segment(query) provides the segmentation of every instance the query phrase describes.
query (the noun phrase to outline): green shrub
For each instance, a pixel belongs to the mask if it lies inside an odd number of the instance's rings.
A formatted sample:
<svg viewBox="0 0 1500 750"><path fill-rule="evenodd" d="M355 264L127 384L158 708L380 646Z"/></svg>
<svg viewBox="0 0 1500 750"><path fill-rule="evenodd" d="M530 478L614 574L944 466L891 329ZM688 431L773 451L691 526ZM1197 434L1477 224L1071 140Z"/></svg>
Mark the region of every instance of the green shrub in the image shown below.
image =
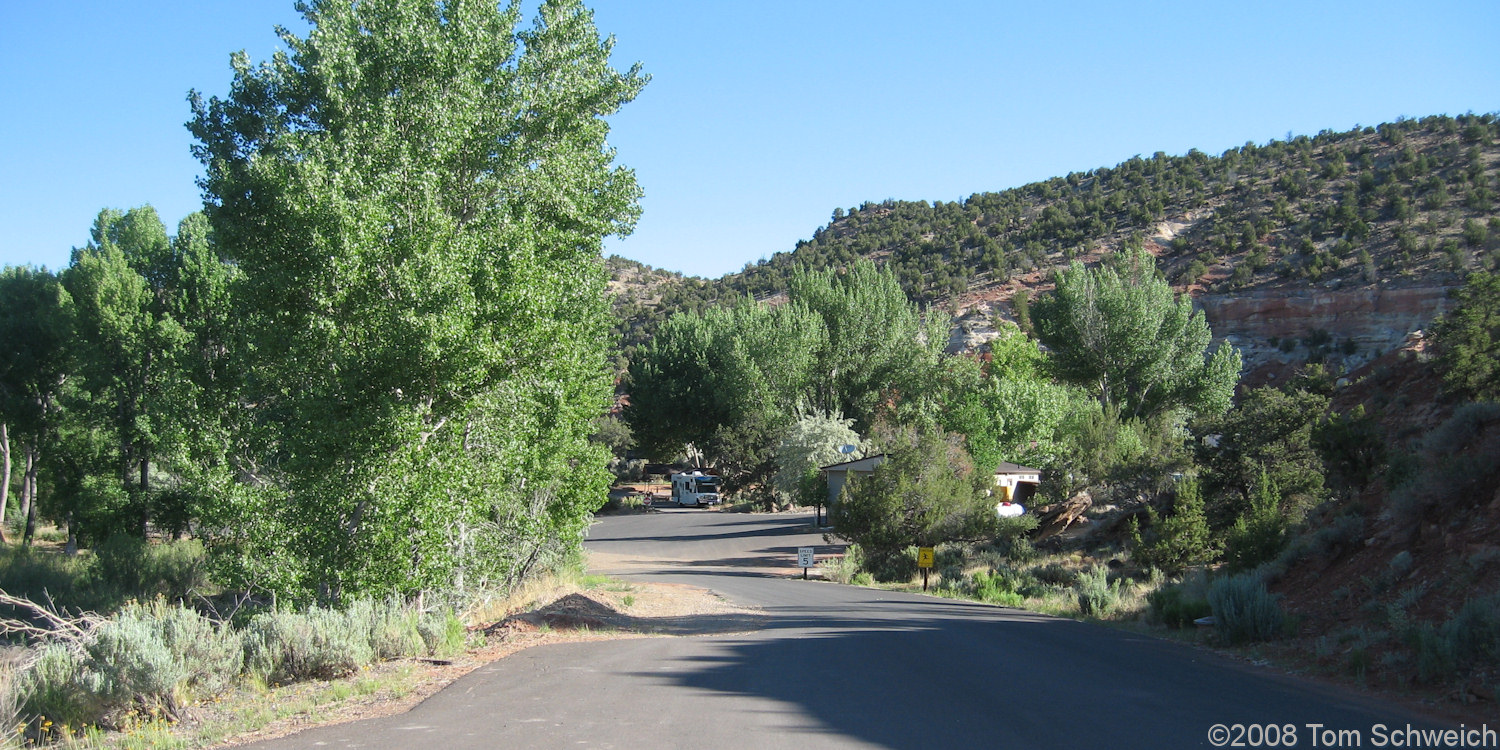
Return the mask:
<svg viewBox="0 0 1500 750"><path fill-rule="evenodd" d="M1274 483L1263 469L1252 493L1250 509L1236 521L1227 536L1224 557L1231 571L1244 571L1252 569L1277 557L1285 545L1288 522L1280 507L1281 496Z"/></svg>
<svg viewBox="0 0 1500 750"><path fill-rule="evenodd" d="M273 684L309 679L328 679L347 675L372 662L375 656L370 644L369 630L345 613L329 609L313 608L301 613L278 612L258 614L250 621L244 633L246 668Z"/></svg>
<svg viewBox="0 0 1500 750"><path fill-rule="evenodd" d="M1120 584L1118 580L1111 582L1108 577L1109 571L1106 566L1097 565L1079 574L1075 588L1080 614L1084 616L1102 617L1110 611L1118 601Z"/></svg>
<svg viewBox="0 0 1500 750"><path fill-rule="evenodd" d="M61 607L95 610L111 608L115 603L103 602L94 592L91 583L94 578L94 560L84 556L70 556L24 547L15 548L0 546L0 588L12 595L38 602L46 602L49 598Z"/></svg>
<svg viewBox="0 0 1500 750"><path fill-rule="evenodd" d="M1500 597L1492 596L1466 602L1461 609L1440 627L1427 624L1408 630L1407 641L1417 656L1418 678L1424 682L1442 682L1463 678L1479 669L1495 666L1500 660Z"/></svg>
<svg viewBox="0 0 1500 750"><path fill-rule="evenodd" d="M1042 583L1054 586L1071 587L1077 582L1077 573L1057 563L1049 563L1044 565L1033 568L1029 571L1032 576Z"/></svg>
<svg viewBox="0 0 1500 750"><path fill-rule="evenodd" d="M346 613L351 622L367 631L369 643L375 659L390 659L425 654L428 650L419 628L420 613L406 606L398 598L391 597L379 601L364 599L353 602Z"/></svg>
<svg viewBox="0 0 1500 750"><path fill-rule="evenodd" d="M195 539L154 544L146 540L122 534L115 534L102 541L94 550L99 578L103 585L126 598L149 599L160 595L172 599L183 599L207 587L208 583L206 556L202 544Z"/></svg>
<svg viewBox="0 0 1500 750"><path fill-rule="evenodd" d="M454 655L463 652L467 646L467 630L462 620L452 610L442 610L423 614L418 621L417 627L427 652L434 656L442 657Z"/></svg>
<svg viewBox="0 0 1500 750"><path fill-rule="evenodd" d="M917 563L917 547L911 546L902 550L877 556L867 553L862 565L863 569L871 574L877 582L909 582L919 571Z"/></svg>
<svg viewBox="0 0 1500 750"><path fill-rule="evenodd" d="M1172 516L1159 521L1154 510L1148 508L1147 515L1152 525L1143 536L1136 517L1130 518L1129 529L1132 557L1141 568L1155 568L1169 574L1179 573L1186 567L1211 561L1218 551L1212 540L1203 500L1195 480L1183 480L1177 487Z"/></svg>
<svg viewBox="0 0 1500 750"><path fill-rule="evenodd" d="M1024 597L1019 593L1011 589L1011 583L1004 575L997 571L986 572L980 571L974 574L971 581L970 594L981 601L1013 607L1020 607L1024 602Z"/></svg>
<svg viewBox="0 0 1500 750"><path fill-rule="evenodd" d="M1042 595L1046 587L1029 572L1002 566L986 571L975 572L968 583L968 595L985 602L1020 607L1027 598Z"/></svg>
<svg viewBox="0 0 1500 750"><path fill-rule="evenodd" d="M851 585L862 586L870 586L874 584L874 579L868 572L860 571L854 574L850 581Z"/></svg>
<svg viewBox="0 0 1500 750"><path fill-rule="evenodd" d="M1014 517L996 519L997 530L994 539L994 547L1011 562L1024 563L1034 560L1037 554L1028 535L1037 528L1039 522L1036 516L1029 513Z"/></svg>
<svg viewBox="0 0 1500 750"><path fill-rule="evenodd" d="M1268 640L1280 635L1284 622L1277 596L1270 594L1258 577L1248 572L1216 580L1209 589L1207 599L1214 617L1216 629L1223 641L1229 644Z"/></svg>
<svg viewBox="0 0 1500 750"><path fill-rule="evenodd" d="M1194 595L1181 585L1168 585L1151 592L1147 597L1149 606L1148 619L1174 629L1191 627L1197 619L1210 615L1211 608L1206 598Z"/></svg>
<svg viewBox="0 0 1500 750"><path fill-rule="evenodd" d="M83 669L83 655L61 644L50 644L42 647L39 656L20 677L17 688L21 715L32 721L50 720L57 724L80 726L96 723L103 712L103 704L99 697L103 691L96 675Z"/></svg>

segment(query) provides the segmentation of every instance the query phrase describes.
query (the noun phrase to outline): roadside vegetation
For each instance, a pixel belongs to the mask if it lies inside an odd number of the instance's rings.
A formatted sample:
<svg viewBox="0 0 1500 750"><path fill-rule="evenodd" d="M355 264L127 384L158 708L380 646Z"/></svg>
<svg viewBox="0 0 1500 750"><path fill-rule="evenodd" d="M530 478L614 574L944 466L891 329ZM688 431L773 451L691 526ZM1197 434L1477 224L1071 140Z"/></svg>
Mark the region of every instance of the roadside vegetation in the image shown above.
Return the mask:
<svg viewBox="0 0 1500 750"><path fill-rule="evenodd" d="M631 231L642 191L608 146L606 118L636 97L648 77L609 66L611 46L578 0L546 0L529 26L514 7L395 0L307 6L308 37L280 31L285 53L260 66L237 54L227 98L189 97L206 205L171 231L150 206L103 210L66 268L0 270L0 615L14 654L0 677L0 735L13 742L135 742L112 732L159 732L205 702L331 679L328 696L404 689L360 674L381 661L447 657L466 648L467 631L533 582L576 562L583 533L613 478L644 479L645 459L715 466L737 509L773 510L827 500L821 465L880 453L885 463L848 483L829 511L850 553L827 572L838 581L901 584L914 578L916 546L937 547L939 593L1104 620L1138 618L1177 629L1208 615L1226 644L1307 638L1289 601L1316 572L1355 559L1367 566L1360 588L1329 596L1367 613L1366 625L1311 636L1352 672L1409 670L1420 680L1495 695L1500 629L1495 547L1459 528L1466 514L1490 523L1500 455L1497 367L1495 117L1432 118L1206 154L1144 159L953 204L887 202L839 211L812 239L717 286L696 279L661 285L660 305L617 310L623 342L610 338L609 270L602 239ZM1388 421L1413 403L1342 403L1341 373L1312 362L1293 378L1251 389L1239 381L1242 359L1178 290L1208 283L1235 289L1269 276L1318 282L1431 272L1467 279L1432 340L1446 422L1410 429ZM947 355L951 322L939 303L979 281L1038 271L1055 256L1050 290L1016 297L983 356ZM997 516L993 472L1003 461L1029 465L1046 475L1027 516ZM1143 233L1169 216L1213 206L1217 215L1158 261ZM1449 549L1441 576L1412 577L1435 558ZM1326 332L1288 344L1329 351Z"/></svg>
<svg viewBox="0 0 1500 750"><path fill-rule="evenodd" d="M397 1L299 6L310 30L306 37L279 30L281 53L265 64L235 54L225 97L188 96L205 206L170 231L151 206L101 210L87 241L62 269L5 268L0 279L0 587L13 667L0 734L34 743L180 720L185 710L234 692L357 675L385 658L441 657L465 647L461 616L577 559L583 533L610 483L608 445L590 437L611 396L609 317L601 252L604 237L631 231L641 195L630 170L615 164L605 119L637 95L648 79L638 68L616 71L588 9L575 0L543 1L529 23L515 6Z"/></svg>
<svg viewBox="0 0 1500 750"><path fill-rule="evenodd" d="M542 638L593 637L587 624L563 618L563 629L554 634L544 617L516 631L498 626L582 592L627 609L637 604L635 585L586 574L580 559L507 592L477 592L461 602L416 602L397 597L355 599L337 607L274 605L267 601L241 601L208 587L172 600L160 594L137 599L142 592L164 590L204 565L201 547L180 541L164 554L140 548L107 561L156 571L132 582L145 585L128 589L105 570L105 561L88 552L72 557L55 548L11 551L29 559L29 571L79 598L38 603L0 591L0 632L29 639L35 645L8 651L0 672L0 747L58 744L67 747L204 747L292 722L301 726L361 712L376 702L398 702L414 691L426 691L482 661ZM78 609L77 601L124 601L108 616Z"/></svg>
<svg viewBox="0 0 1500 750"><path fill-rule="evenodd" d="M1500 522L1500 411L1486 388L1488 349L1496 328L1491 275L1478 271L1454 294L1455 306L1439 325L1432 360L1402 359L1421 381L1439 383L1443 421L1420 433L1404 420L1382 421L1362 403L1339 410L1359 388L1336 384L1322 367L1310 366L1281 386L1243 389L1232 403L1179 417L1177 432L1121 450L1120 431L1093 460L1094 474L1057 476L1071 464L1030 459L1050 469L1053 495L1020 519L998 519L989 508L985 476L962 449L974 442L934 429L921 441L910 422L896 435L882 422L872 441L888 458L870 477L850 481L834 513L835 534L852 542L846 555L825 564L825 578L853 584L917 587L917 546L936 546L933 593L1142 628L1232 647L1251 646L1305 669L1457 696L1461 700L1490 700L1500 679L1500 631L1496 561L1487 532ZM1063 387L1065 369L1047 361L1070 343L1054 337L1036 372L1053 373ZM1069 531L1056 512L1071 505L1089 510L1086 526ZM1383 373L1372 370L1363 388L1379 397ZM1321 577L1346 582L1332 591L1313 593ZM1045 298L1037 306L1044 327L1053 312ZM1148 420L1123 420L1142 436ZM991 368L1008 361L998 346ZM1103 311L1127 309L1104 298ZM1370 572L1352 575L1340 568L1357 567ZM1405 439L1392 441L1391 423Z"/></svg>

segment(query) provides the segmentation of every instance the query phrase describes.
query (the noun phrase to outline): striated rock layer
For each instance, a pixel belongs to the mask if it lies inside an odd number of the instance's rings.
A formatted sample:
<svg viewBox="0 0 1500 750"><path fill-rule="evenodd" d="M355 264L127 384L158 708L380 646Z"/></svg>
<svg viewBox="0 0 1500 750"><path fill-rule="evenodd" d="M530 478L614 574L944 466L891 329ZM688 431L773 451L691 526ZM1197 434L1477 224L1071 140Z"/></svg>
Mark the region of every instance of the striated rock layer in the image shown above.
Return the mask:
<svg viewBox="0 0 1500 750"><path fill-rule="evenodd" d="M1305 361L1308 356L1306 341L1320 331L1328 333L1326 347L1342 356L1353 367L1399 346L1410 333L1428 328L1448 304L1447 285L1397 288L1366 287L1346 290L1293 290L1245 291L1227 294L1206 294L1197 298L1216 337L1241 348L1248 370L1267 363Z"/></svg>

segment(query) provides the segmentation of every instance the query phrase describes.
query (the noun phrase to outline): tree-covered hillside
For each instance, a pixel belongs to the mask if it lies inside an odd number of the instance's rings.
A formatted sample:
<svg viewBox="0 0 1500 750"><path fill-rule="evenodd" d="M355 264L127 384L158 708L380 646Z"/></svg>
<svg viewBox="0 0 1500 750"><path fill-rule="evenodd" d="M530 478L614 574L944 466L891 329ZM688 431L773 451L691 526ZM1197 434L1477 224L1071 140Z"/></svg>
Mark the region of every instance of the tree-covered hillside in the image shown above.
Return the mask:
<svg viewBox="0 0 1500 750"><path fill-rule="evenodd" d="M1016 289L1047 281L1046 271L1098 251L1154 241L1165 270L1178 287L1223 291L1279 284L1399 284L1418 279L1455 286L1463 269L1494 267L1500 232L1497 204L1500 125L1495 114L1439 116L1241 146L1214 157L1195 150L1179 157L1160 153L999 192L977 193L960 202L887 200L834 209L830 223L790 250L712 282L653 270L623 259L612 259L623 346L627 356L667 314L749 294L761 299L782 295L795 268L844 267L861 256L892 267L909 296L931 306L987 290L1007 299Z"/></svg>

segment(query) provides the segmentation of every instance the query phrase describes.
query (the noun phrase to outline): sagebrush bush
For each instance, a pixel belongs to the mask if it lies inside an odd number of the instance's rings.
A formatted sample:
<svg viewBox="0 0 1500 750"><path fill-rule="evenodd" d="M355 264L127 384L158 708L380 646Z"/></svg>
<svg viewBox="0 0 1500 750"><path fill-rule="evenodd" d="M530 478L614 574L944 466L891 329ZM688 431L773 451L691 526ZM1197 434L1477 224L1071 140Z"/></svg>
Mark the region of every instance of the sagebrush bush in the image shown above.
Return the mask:
<svg viewBox="0 0 1500 750"><path fill-rule="evenodd" d="M1424 441L1424 448L1438 455L1451 455L1461 453L1476 441L1480 435L1500 420L1500 403L1488 402L1476 402L1463 405L1456 409L1451 417L1428 435Z"/></svg>
<svg viewBox="0 0 1500 750"><path fill-rule="evenodd" d="M843 556L826 558L819 562L819 567L823 572L824 578L839 583L852 583L856 574L860 572L864 560L862 548L856 543L851 543L846 548Z"/></svg>
<svg viewBox="0 0 1500 750"><path fill-rule="evenodd" d="M241 636L227 624L215 622L186 607L176 606L167 607L159 604L153 605L160 612L156 620L162 639L183 665L187 685L194 700L209 698L220 695L231 687L242 670L244 653Z"/></svg>
<svg viewBox="0 0 1500 750"><path fill-rule="evenodd" d="M81 726L97 722L104 710L100 696L103 691L96 675L84 669L84 655L60 644L50 644L41 647L37 657L19 679L17 689L20 714L28 720L35 721L50 720L58 724Z"/></svg>
<svg viewBox="0 0 1500 750"><path fill-rule="evenodd" d="M417 623L418 630L428 653L433 656L443 657L450 656L463 652L467 646L467 629L462 620L452 610L441 610L422 614Z"/></svg>
<svg viewBox="0 0 1500 750"><path fill-rule="evenodd" d="M1427 624L1409 629L1407 636L1408 645L1416 652L1419 680L1426 682L1443 682L1465 677L1479 669L1500 664L1500 595L1470 600L1442 626Z"/></svg>
<svg viewBox="0 0 1500 750"><path fill-rule="evenodd" d="M1064 587L1071 587L1077 582L1077 573L1062 565L1054 562L1032 568L1029 573L1039 581L1045 584Z"/></svg>
<svg viewBox="0 0 1500 750"><path fill-rule="evenodd" d="M152 621L130 608L103 624L95 631L93 639L85 647L86 660L83 668L98 675L100 679L99 697L107 714L138 703L145 707L158 707L174 713L186 699L180 692L187 681L187 670L181 660L177 659Z"/></svg>
<svg viewBox="0 0 1500 750"><path fill-rule="evenodd" d="M241 670L242 652L239 640L230 630L206 619L192 610L158 601L148 605L130 605L100 626L85 645L81 671L98 677L85 688L96 691L101 715L94 720L107 720L110 713L133 707L157 707L172 715L192 701L217 695L229 687Z"/></svg>
<svg viewBox="0 0 1500 750"><path fill-rule="evenodd" d="M343 612L329 609L313 608L303 612L275 612L256 615L247 625L244 635L246 669L273 684L309 679L330 679L350 674L375 660L368 629Z"/></svg>
<svg viewBox="0 0 1500 750"><path fill-rule="evenodd" d="M1079 574L1075 588L1080 614L1084 616L1104 616L1118 603L1120 583L1117 579L1113 582L1109 581L1109 571L1106 566L1097 565Z"/></svg>
<svg viewBox="0 0 1500 750"><path fill-rule="evenodd" d="M20 677L16 665L0 660L0 748L20 747L23 739L20 729Z"/></svg>
<svg viewBox="0 0 1500 750"><path fill-rule="evenodd" d="M1284 620L1277 596L1270 594L1260 579L1253 574L1243 573L1215 580L1209 589L1207 598L1215 621L1215 627L1222 640L1230 644L1268 640L1278 637L1281 633Z"/></svg>
<svg viewBox="0 0 1500 750"><path fill-rule="evenodd" d="M426 654L428 650L418 625L421 614L396 598L390 597L383 600L362 599L351 603L346 614L354 624L367 630L370 648L376 659L389 659Z"/></svg>

